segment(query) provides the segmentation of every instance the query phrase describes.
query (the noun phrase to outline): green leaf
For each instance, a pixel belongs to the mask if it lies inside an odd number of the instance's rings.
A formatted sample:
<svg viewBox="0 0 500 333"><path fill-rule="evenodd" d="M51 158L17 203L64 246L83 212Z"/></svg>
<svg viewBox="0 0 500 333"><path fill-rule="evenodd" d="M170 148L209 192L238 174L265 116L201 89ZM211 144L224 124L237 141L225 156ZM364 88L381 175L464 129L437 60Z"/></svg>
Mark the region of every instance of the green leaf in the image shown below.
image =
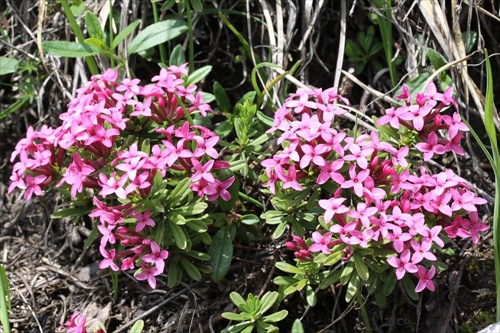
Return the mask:
<svg viewBox="0 0 500 333"><path fill-rule="evenodd" d="M259 217L253 214L246 214L241 217L241 223L248 225L251 225L258 224L260 221Z"/></svg>
<svg viewBox="0 0 500 333"><path fill-rule="evenodd" d="M386 307L387 303L387 296L385 296L381 289L376 288L378 289L376 291L374 294L377 305L380 309L384 309Z"/></svg>
<svg viewBox="0 0 500 333"><path fill-rule="evenodd" d="M187 86L198 83L199 82L205 78L210 72L212 70L212 66L208 65L200 68L196 70L192 73L190 73L185 83L184 82L185 86Z"/></svg>
<svg viewBox="0 0 500 333"><path fill-rule="evenodd" d="M174 17L170 17L162 21L150 25L140 32L138 34L132 41L129 46L128 53L129 55L143 51L170 40L179 36L188 30L187 24L181 19Z"/></svg>
<svg viewBox="0 0 500 333"><path fill-rule="evenodd" d="M363 259L359 253L354 253L352 257L355 265L356 271L360 278L365 281L369 279L369 273L368 268Z"/></svg>
<svg viewBox="0 0 500 333"><path fill-rule="evenodd" d="M223 314L222 312L222 317L229 320L236 321L241 321L250 320L253 318L247 313L243 312L238 314L233 312L224 312Z"/></svg>
<svg viewBox="0 0 500 333"><path fill-rule="evenodd" d="M181 282L183 274L182 272L183 272L180 266L176 261L172 260L169 265L168 270L168 276L167 285L170 289L171 288L177 285Z"/></svg>
<svg viewBox="0 0 500 333"><path fill-rule="evenodd" d="M144 326L144 322L141 318L141 320L136 321L134 325L131 328L129 332L130 333L142 333Z"/></svg>
<svg viewBox="0 0 500 333"><path fill-rule="evenodd" d="M428 49L427 52L427 56L431 62L435 70L436 70L446 65L446 62L442 55L432 49Z"/></svg>
<svg viewBox="0 0 500 333"><path fill-rule="evenodd" d="M306 274L305 271L295 266L285 262L276 262L275 264L276 268L277 268L282 271L293 274L299 274L304 275Z"/></svg>
<svg viewBox="0 0 500 333"><path fill-rule="evenodd" d="M393 291L396 286L397 282L396 276L395 272L391 270L386 273L386 277L383 284L382 291L385 296L389 296Z"/></svg>
<svg viewBox="0 0 500 333"><path fill-rule="evenodd" d="M131 23L126 27L117 35L116 35L111 44L111 49L113 50L138 27L142 20L138 19L137 20Z"/></svg>
<svg viewBox="0 0 500 333"><path fill-rule="evenodd" d="M85 241L83 248L85 250L87 250L92 244L98 236L99 235L100 237L100 233L98 231L97 225L93 227L88 237Z"/></svg>
<svg viewBox="0 0 500 333"><path fill-rule="evenodd" d="M277 276L274 280L273 282L277 285L290 285L296 283L298 280L290 276Z"/></svg>
<svg viewBox="0 0 500 333"><path fill-rule="evenodd" d="M177 246L181 249L186 249L187 247L187 239L185 234L182 228L176 224L174 223L167 223L167 225L174 239Z"/></svg>
<svg viewBox="0 0 500 333"><path fill-rule="evenodd" d="M186 220L186 227L187 227L194 231L198 233L203 233L207 231L208 230L208 226L206 222L202 220L192 219L188 219L190 220Z"/></svg>
<svg viewBox="0 0 500 333"><path fill-rule="evenodd" d="M42 43L42 47L45 52L57 55L63 57L83 57L92 56L100 53L99 49L93 46L88 45L74 42L62 41L46 41Z"/></svg>
<svg viewBox="0 0 500 333"><path fill-rule="evenodd" d="M325 289L327 288L338 281L339 281L341 275L343 271L339 269L331 273L324 279L322 279L319 285L320 290L321 289Z"/></svg>
<svg viewBox="0 0 500 333"><path fill-rule="evenodd" d="M202 12L203 10L203 6L201 0L190 0L191 5L193 9L197 12Z"/></svg>
<svg viewBox="0 0 500 333"><path fill-rule="evenodd" d="M350 302L357 293L359 290L361 282L359 275L354 272L348 285L345 298L346 302Z"/></svg>
<svg viewBox="0 0 500 333"><path fill-rule="evenodd" d="M337 263L341 259L343 254L342 251L342 250L338 251L333 252L327 256L324 262L324 265L327 266L331 266Z"/></svg>
<svg viewBox="0 0 500 333"><path fill-rule="evenodd" d="M263 296L260 302L261 306L259 311L260 315L268 311L274 304L278 298L278 293L274 291L275 292L266 292Z"/></svg>
<svg viewBox="0 0 500 333"><path fill-rule="evenodd" d="M219 82L215 81L213 85L213 93L215 96L216 101L219 108L219 109L225 113L229 113L230 111L230 104L229 99L225 91Z"/></svg>
<svg viewBox="0 0 500 333"><path fill-rule="evenodd" d="M301 319L296 319L293 323L291 333L303 333L305 332L302 324L300 320Z"/></svg>
<svg viewBox="0 0 500 333"><path fill-rule="evenodd" d="M232 238L230 234L227 226L219 230L216 234L208 250L208 253L211 257L210 264L213 268L213 272L210 277L215 283L219 283L225 276L229 270L231 264L233 253L233 247Z"/></svg>
<svg viewBox="0 0 500 333"><path fill-rule="evenodd" d="M230 298L233 303L237 306L240 311L247 311L246 302L245 300L239 293L235 292L231 292L230 294Z"/></svg>
<svg viewBox="0 0 500 333"><path fill-rule="evenodd" d="M211 256L206 253L194 250L192 250L186 253L186 254L193 258L194 258L201 261L209 261Z"/></svg>
<svg viewBox="0 0 500 333"><path fill-rule="evenodd" d="M199 281L201 278L201 274L198 268L192 263L184 258L180 258L180 263L184 270L188 275L189 277L195 281Z"/></svg>
<svg viewBox="0 0 500 333"><path fill-rule="evenodd" d="M272 239L277 239L282 236L287 226L287 223L285 222L283 223L278 224L275 230L272 235Z"/></svg>
<svg viewBox="0 0 500 333"><path fill-rule="evenodd" d="M19 62L19 60L13 57L9 57L3 56L5 57L0 57L0 76L16 72L18 68Z"/></svg>
<svg viewBox="0 0 500 333"><path fill-rule="evenodd" d="M167 206L171 206L170 207L178 205L184 197L188 195L190 191L189 188L191 181L189 177L184 179L179 182L179 183L171 192L167 200ZM161 173L157 173L157 174L161 181L163 181L163 177L162 179ZM156 176L155 177L155 182L154 182L156 185Z"/></svg>
<svg viewBox="0 0 500 333"><path fill-rule="evenodd" d="M56 219L60 219L66 217L78 217L83 216L90 213L93 210L89 208L64 208L58 210L51 215L51 218Z"/></svg>
<svg viewBox="0 0 500 333"><path fill-rule="evenodd" d="M90 36L97 39L102 40L104 35L98 18L95 14L89 11L87 11L84 18L86 27L88 32Z"/></svg>
<svg viewBox="0 0 500 333"><path fill-rule="evenodd" d="M257 111L256 115L259 120L266 125L270 127L272 127L273 123L273 118L270 117L266 115L260 111Z"/></svg>
<svg viewBox="0 0 500 333"><path fill-rule="evenodd" d="M475 44L477 40L478 34L476 31L469 30L462 32L462 37L464 44L466 53L470 53Z"/></svg>
<svg viewBox="0 0 500 333"><path fill-rule="evenodd" d="M85 4L84 2L79 0L80 1L73 1L74 4L71 6L70 7L71 12L75 17L80 15L81 14L82 14L85 9Z"/></svg>
<svg viewBox="0 0 500 333"><path fill-rule="evenodd" d="M306 296L306 300L308 304L309 305L313 307L316 305L317 301L317 296L313 288L309 285L307 285L306 288L305 292Z"/></svg>
<svg viewBox="0 0 500 333"><path fill-rule="evenodd" d="M95 47L101 51L102 52L106 52L107 50L107 46L104 40L92 37L84 40L84 42L85 44L90 46Z"/></svg>
<svg viewBox="0 0 500 333"><path fill-rule="evenodd" d="M284 319L285 319L288 314L288 311L286 310L282 310L269 315L264 317L261 319L265 322L268 322L273 323L278 322Z"/></svg>
<svg viewBox="0 0 500 333"><path fill-rule="evenodd" d="M416 287L410 275L406 274L405 275L402 280L404 288L407 294L412 300L417 301L418 301L419 297L418 293L416 293L415 289Z"/></svg>
<svg viewBox="0 0 500 333"><path fill-rule="evenodd" d="M202 213L205 211L208 206L209 205L205 202L199 202L193 204L178 208L177 208L172 212L178 213L184 216L185 217L191 216Z"/></svg>
<svg viewBox="0 0 500 333"><path fill-rule="evenodd" d="M352 273L353 273L354 269L352 262L349 262L342 270L341 276L340 277L340 281L342 285L344 285L348 282L350 278Z"/></svg>
<svg viewBox="0 0 500 333"><path fill-rule="evenodd" d="M186 63L185 54L181 44L177 44L172 51L170 56L169 63L172 66L180 66Z"/></svg>

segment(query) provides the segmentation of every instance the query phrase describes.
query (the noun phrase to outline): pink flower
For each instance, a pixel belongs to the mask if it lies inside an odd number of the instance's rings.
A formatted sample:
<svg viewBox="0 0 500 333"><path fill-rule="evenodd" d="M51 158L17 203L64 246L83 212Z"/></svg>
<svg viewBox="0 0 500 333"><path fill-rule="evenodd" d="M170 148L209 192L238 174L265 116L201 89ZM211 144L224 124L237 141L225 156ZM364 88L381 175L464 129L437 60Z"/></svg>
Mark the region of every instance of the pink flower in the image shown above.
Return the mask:
<svg viewBox="0 0 500 333"><path fill-rule="evenodd" d="M347 199L345 198L332 198L328 199L322 199L318 202L320 206L321 207L326 210L324 217L325 223L329 223L332 219L335 214L343 214L349 211L349 208L343 205L343 202Z"/></svg>
<svg viewBox="0 0 500 333"><path fill-rule="evenodd" d="M86 328L85 330L86 319L86 315L79 312L75 312L71 317L69 321L63 324L63 328L67 328L69 329L65 332L67 333L87 333Z"/></svg>
<svg viewBox="0 0 500 333"><path fill-rule="evenodd" d="M144 255L142 258L143 261L149 263L155 263L155 267L157 268L159 273L162 273L164 271L164 267L165 265L163 261L167 259L169 254L167 250L160 250L159 246L156 242L152 241L150 245L151 250L151 254Z"/></svg>
<svg viewBox="0 0 500 333"><path fill-rule="evenodd" d="M92 167L83 163L83 161L76 151L73 155L73 159L71 163L66 170L60 182L55 186L57 187L61 186L64 182L70 185L72 185L71 190L71 197L75 199L77 191L79 194L83 189L83 182L88 175L89 175L96 170Z"/></svg>
<svg viewBox="0 0 500 333"><path fill-rule="evenodd" d="M422 142L423 143L417 143L415 147L420 151L424 153L424 161L429 161L435 153L438 154L443 154L445 151L445 146L438 144L438 140L437 135L435 132L431 132L429 135L426 143Z"/></svg>
<svg viewBox="0 0 500 333"><path fill-rule="evenodd" d="M410 250L406 249L401 253L399 257L391 257L386 260L392 267L396 268L396 275L398 280L401 280L404 276L406 272L412 273L416 273L418 270L417 266L412 262L410 261L411 255Z"/></svg>
<svg viewBox="0 0 500 333"><path fill-rule="evenodd" d="M140 232L147 226L151 227L155 227L155 222L151 218L151 211L148 209L142 213L133 213L132 216L138 221L136 225L135 230L136 232Z"/></svg>
<svg viewBox="0 0 500 333"><path fill-rule="evenodd" d="M205 180L209 183L213 183L215 180L214 176L209 172L212 168L214 164L214 160L212 160L208 161L205 165L203 165L195 158L191 158L191 161L196 172L191 176L191 181L194 182L201 180L199 179L203 179Z"/></svg>
<svg viewBox="0 0 500 333"><path fill-rule="evenodd" d="M357 222L351 222L343 226L336 224L330 227L331 232L339 234L341 239L345 244L352 245L356 245L360 243L361 242L362 234L358 229L357 231Z"/></svg>
<svg viewBox="0 0 500 333"><path fill-rule="evenodd" d="M100 250L101 255L105 258L100 262L99 267L100 269L104 269L108 267L109 267L114 271L118 271L119 267L114 263L114 261L116 254L116 250L114 249L110 249L108 253L104 247L100 246L99 250Z"/></svg>
<svg viewBox="0 0 500 333"><path fill-rule="evenodd" d="M415 292L420 292L427 288L431 291L435 291L435 286L432 280L435 274L435 266L431 266L430 270L427 272L424 266L419 265L418 268L417 274L416 274L419 279L419 281L416 287Z"/></svg>
<svg viewBox="0 0 500 333"><path fill-rule="evenodd" d="M214 201L218 199L219 197L223 199L224 201L228 201L231 199L231 195L229 191L228 190L234 182L235 178L233 175L232 177L222 182L215 178L215 182L207 185L207 192L209 195L208 200L210 201Z"/></svg>
<svg viewBox="0 0 500 333"><path fill-rule="evenodd" d="M356 165L351 165L349 169L349 174L351 178L350 180L347 180L343 183L341 185L342 188L353 188L353 189L355 193L358 197L362 197L363 195L363 188L364 190L363 182L369 178L370 171L369 169L365 169L361 171L358 173L356 173Z"/></svg>
<svg viewBox="0 0 500 333"><path fill-rule="evenodd" d="M158 269L157 267L151 266L151 264L147 263L143 263L141 266L141 270L137 273L135 274L135 278L140 281L148 280L147 281L148 283L152 289L156 289L156 276L160 275L161 273Z"/></svg>
<svg viewBox="0 0 500 333"><path fill-rule="evenodd" d="M367 207L366 203L361 202L357 204L357 206L356 210L351 210L347 212L347 215L353 218L358 219L362 222L361 223L366 227L364 228L369 228L371 223L369 217L375 215L378 211L379 210L375 207Z"/></svg>
<svg viewBox="0 0 500 333"><path fill-rule="evenodd" d="M328 232L323 235L320 232L316 231L312 233L312 238L314 242L315 243L311 245L308 250L311 252L322 252L325 254L330 254L331 252L330 247L332 246L331 237L332 233Z"/></svg>

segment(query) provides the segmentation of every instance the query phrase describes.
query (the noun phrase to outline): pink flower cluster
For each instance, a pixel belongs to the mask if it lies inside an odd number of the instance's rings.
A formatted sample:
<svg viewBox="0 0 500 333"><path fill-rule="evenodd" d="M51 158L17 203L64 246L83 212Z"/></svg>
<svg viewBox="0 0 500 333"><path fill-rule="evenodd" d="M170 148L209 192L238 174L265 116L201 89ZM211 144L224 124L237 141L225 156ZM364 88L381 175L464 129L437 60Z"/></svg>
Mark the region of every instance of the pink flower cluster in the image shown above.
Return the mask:
<svg viewBox="0 0 500 333"><path fill-rule="evenodd" d="M102 235L100 251L104 258L100 264L101 268L110 267L113 271L135 269L135 263L140 262L141 271L135 276L139 280L147 280L153 289L156 284L155 276L164 272L164 262L168 257L168 250L160 250L160 245L150 239L151 228L155 227L152 212L143 203L152 195L151 190L159 173L162 178L186 175L191 179L190 189L200 197L213 201L220 197L226 201L231 198L227 188L235 181L233 177L224 181L217 179L213 172L230 166L227 162L220 160L216 147L220 138L207 128L190 124L185 118L185 113L199 113L204 117L212 109L203 101L201 92L196 92L197 85L185 85L187 73L186 65L162 69L159 75L152 78L152 84L142 86L139 79L124 79L119 83L117 70L108 69L103 75L94 76L86 86L78 90L78 96L69 103L67 112L61 115L62 124L56 128L43 127L38 131L30 127L25 138L19 141L10 161L20 160L14 164L9 193L18 188L26 190L24 197L28 200L50 186L68 188L71 197L92 196L95 207L90 216L100 218L98 229ZM125 248L118 253L117 240Z"/></svg>
<svg viewBox="0 0 500 333"><path fill-rule="evenodd" d="M285 101L284 105L276 112L274 125L269 132L282 131L278 142L283 144L284 149L262 163L269 179L265 184L274 195L279 187L282 191L289 188L298 191L311 187L329 183L333 196L319 200L318 204L325 212L323 218L329 229L325 232L313 231L308 247L306 241L296 236L287 245L300 261L310 261L317 252L329 254L335 245L344 244L344 259L348 261L356 249L377 246L393 251L395 255L387 260L388 264L395 268L397 278L402 279L406 272L415 274L420 280L415 291L419 292L426 288L434 290L432 279L436 269L431 263L429 272L424 265L424 259L429 262L438 260L431 250L433 245L444 247L443 232L449 237L471 238L476 244L480 233L489 227L479 220L476 205L486 204L486 200L478 197L473 193L464 180L449 169L437 174L429 174L424 167L414 168L407 158L418 158L418 153L410 157L411 146L404 145L398 137L394 142L381 142L376 132L353 137L331 127L335 116L345 112L333 103L342 99L333 88L324 91L318 90L310 91L300 90ZM411 104L409 90L405 85L399 98L405 101L407 105L396 110L389 109L386 116L379 119L378 126L388 123L396 128L402 125L418 133L418 138L427 142L413 143L425 162L435 153L440 154L450 151L464 153L458 145L463 131L468 130L455 112L452 116L441 114L445 106L456 104L452 97L452 87L444 94L437 93L432 83L425 94L417 94L416 105ZM437 139L436 130L446 130L450 140Z"/></svg>

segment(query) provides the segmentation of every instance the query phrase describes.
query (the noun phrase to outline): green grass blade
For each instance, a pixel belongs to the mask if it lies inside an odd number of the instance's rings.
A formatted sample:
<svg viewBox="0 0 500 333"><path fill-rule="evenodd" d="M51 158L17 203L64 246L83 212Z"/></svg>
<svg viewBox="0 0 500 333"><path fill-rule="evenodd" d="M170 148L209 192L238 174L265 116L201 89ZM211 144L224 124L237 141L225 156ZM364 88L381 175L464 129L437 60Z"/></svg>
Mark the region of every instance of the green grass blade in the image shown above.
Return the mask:
<svg viewBox="0 0 500 333"><path fill-rule="evenodd" d="M10 307L10 293L7 276L3 265L0 265L0 321L2 326L5 333L10 333L10 327L8 315L8 310Z"/></svg>
<svg viewBox="0 0 500 333"><path fill-rule="evenodd" d="M485 51L487 74L487 83L485 107L485 114L484 123L486 131L491 143L493 159L492 167L495 174L495 200L493 220L493 231L494 243L495 263L496 295L496 303L497 307L496 314L496 322L500 321L500 220L499 222L500 214L500 160L498 148L497 135L493 116L494 112L493 77L490 60L487 51Z"/></svg>

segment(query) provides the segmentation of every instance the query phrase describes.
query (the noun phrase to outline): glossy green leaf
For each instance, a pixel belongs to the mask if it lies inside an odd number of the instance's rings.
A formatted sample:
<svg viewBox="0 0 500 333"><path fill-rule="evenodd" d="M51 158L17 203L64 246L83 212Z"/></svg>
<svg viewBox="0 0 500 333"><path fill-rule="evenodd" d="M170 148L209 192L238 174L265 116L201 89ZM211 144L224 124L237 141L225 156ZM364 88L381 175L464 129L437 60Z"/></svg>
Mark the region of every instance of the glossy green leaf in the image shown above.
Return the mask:
<svg viewBox="0 0 500 333"><path fill-rule="evenodd" d="M368 268L363 259L359 253L354 253L352 258L354 262L356 270L357 273L362 280L366 281L369 277L369 273Z"/></svg>
<svg viewBox="0 0 500 333"><path fill-rule="evenodd" d="M172 66L180 66L187 62L186 61L185 53L181 44L177 44L172 51L170 56L169 63Z"/></svg>
<svg viewBox="0 0 500 333"><path fill-rule="evenodd" d="M115 37L111 45L111 49L114 49L125 39L138 27L142 20L138 19L137 20L131 23L126 27L117 35Z"/></svg>
<svg viewBox="0 0 500 333"><path fill-rule="evenodd" d="M342 275L342 270L339 269L329 274L326 278L322 279L319 285L320 290L321 289L325 289L332 285L332 284L337 283L340 279L341 273Z"/></svg>
<svg viewBox="0 0 500 333"><path fill-rule="evenodd" d="M225 113L229 113L230 111L230 105L229 98L222 86L221 86L219 82L215 81L213 85L213 92L215 96L216 101L219 108L219 109Z"/></svg>
<svg viewBox="0 0 500 333"><path fill-rule="evenodd" d="M98 229L96 224L92 229L89 235L85 241L83 248L85 250L89 249L90 247L97 238L101 236L100 231L99 233Z"/></svg>
<svg viewBox="0 0 500 333"><path fill-rule="evenodd" d="M83 44L74 42L62 41L46 41L42 43L42 47L45 52L57 55L63 57L83 57L92 56L100 53L99 49L93 46Z"/></svg>
<svg viewBox="0 0 500 333"><path fill-rule="evenodd" d="M275 264L276 268L277 268L282 271L293 274L300 274L304 275L305 273L305 271L295 266L285 262L276 262Z"/></svg>
<svg viewBox="0 0 500 333"><path fill-rule="evenodd" d="M303 333L305 332L302 324L300 320L301 319L295 319L295 321L293 323L291 333Z"/></svg>
<svg viewBox="0 0 500 333"><path fill-rule="evenodd" d="M179 204L183 198L189 194L189 187L191 183L191 181L189 177L184 179L179 182L179 183L171 192L168 198L167 202L167 206L175 206ZM160 177L159 178L159 181L163 182L163 177L162 179L161 173L157 173L155 177L155 185L157 181L156 176Z"/></svg>
<svg viewBox="0 0 500 333"><path fill-rule="evenodd" d="M144 322L141 318L141 320L136 321L134 325L131 328L129 332L130 333L142 333L144 326Z"/></svg>
<svg viewBox="0 0 500 333"><path fill-rule="evenodd" d="M396 286L397 282L397 280L396 275L394 271L391 270L387 272L386 271L385 276L384 283L382 289L382 291L385 296L389 296L393 291Z"/></svg>
<svg viewBox="0 0 500 333"><path fill-rule="evenodd" d="M181 19L174 17L169 17L164 20L150 25L143 30L139 32L129 45L128 54L132 54L147 50L148 49L173 39L179 36L188 30L187 24Z"/></svg>
<svg viewBox="0 0 500 333"><path fill-rule="evenodd" d="M402 280L404 288L407 294L412 300L417 301L418 301L419 297L419 295L415 290L416 287L410 275L406 273Z"/></svg>
<svg viewBox="0 0 500 333"><path fill-rule="evenodd" d="M213 272L210 277L213 281L217 283L221 281L225 276L229 270L231 264L233 253L233 247L232 238L229 232L228 227L224 227L218 231L214 237L212 242L210 245L208 252L211 258L209 262L213 269Z"/></svg>
<svg viewBox="0 0 500 333"><path fill-rule="evenodd" d="M193 204L182 207L176 208L173 212L183 215L185 217L191 216L202 213L205 211L208 206L209 205L205 202L198 202Z"/></svg>
<svg viewBox="0 0 500 333"><path fill-rule="evenodd" d="M85 208L64 208L58 210L51 215L51 218L56 219L60 219L66 217L74 217L83 216L90 213L93 209Z"/></svg>
<svg viewBox="0 0 500 333"><path fill-rule="evenodd" d="M200 68L191 73L189 73L189 75L184 85L187 86L198 83L199 82L205 78L211 71L213 67L208 65Z"/></svg>
<svg viewBox="0 0 500 333"><path fill-rule="evenodd" d="M298 280L290 276L278 276L272 281L277 285L290 285L296 283Z"/></svg>
<svg viewBox="0 0 500 333"><path fill-rule="evenodd" d="M246 302L246 301L239 293L235 292L231 292L230 294L230 298L233 303L237 306L240 311L247 311Z"/></svg>
<svg viewBox="0 0 500 333"><path fill-rule="evenodd" d="M237 321L243 321L252 319L251 315L248 315L250 314L244 312L240 313L228 312L224 312L223 314L222 312L222 317L228 320Z"/></svg>
<svg viewBox="0 0 500 333"><path fill-rule="evenodd" d="M346 285L349 280L354 270L354 266L352 262L349 262L342 270L341 276L340 277L340 281L342 285Z"/></svg>
<svg viewBox="0 0 500 333"><path fill-rule="evenodd" d="M309 285L307 285L306 288L305 292L306 296L306 300L308 304L309 305L314 307L316 305L317 301L317 296L313 288Z"/></svg>
<svg viewBox="0 0 500 333"><path fill-rule="evenodd" d="M172 235L177 246L181 249L186 249L188 244L186 236L184 232L181 227L174 223L167 223L169 229Z"/></svg>
<svg viewBox="0 0 500 333"><path fill-rule="evenodd" d="M18 68L19 64L19 60L13 57L9 57L5 56L4 57L0 57L0 76L16 72Z"/></svg>
<svg viewBox="0 0 500 333"><path fill-rule="evenodd" d="M361 280L359 276L356 272L354 272L351 278L347 287L345 298L346 302L350 302L353 298L358 292L361 284Z"/></svg>
<svg viewBox="0 0 500 333"><path fill-rule="evenodd" d="M285 319L288 314L288 311L286 310L283 310L279 311L267 316L265 316L261 319L265 322L269 322L272 323L278 322L284 319Z"/></svg>
<svg viewBox="0 0 500 333"><path fill-rule="evenodd" d="M251 225L258 224L260 221L259 217L253 214L247 214L242 216L241 217L241 223L248 225Z"/></svg>
<svg viewBox="0 0 500 333"><path fill-rule="evenodd" d="M184 258L181 258L180 263L184 270L192 280L197 281L199 281L201 278L201 274L197 267L192 263Z"/></svg>
<svg viewBox="0 0 500 333"><path fill-rule="evenodd" d="M206 222L202 220L196 219L188 219L190 220L186 220L186 227L198 233L202 233L207 231L208 230L208 226Z"/></svg>
<svg viewBox="0 0 500 333"><path fill-rule="evenodd" d="M202 2L201 0L190 0L191 5L194 10L198 12L202 12L203 11L203 7Z"/></svg>
<svg viewBox="0 0 500 333"><path fill-rule="evenodd" d="M272 235L272 239L277 239L282 236L287 226L287 223L285 222L283 223L278 224L275 230Z"/></svg>
<svg viewBox="0 0 500 333"><path fill-rule="evenodd" d="M278 293L274 291L272 292L266 292L262 297L260 301L260 306L261 304L260 311L258 311L262 314L268 311L275 303L278 298Z"/></svg>

